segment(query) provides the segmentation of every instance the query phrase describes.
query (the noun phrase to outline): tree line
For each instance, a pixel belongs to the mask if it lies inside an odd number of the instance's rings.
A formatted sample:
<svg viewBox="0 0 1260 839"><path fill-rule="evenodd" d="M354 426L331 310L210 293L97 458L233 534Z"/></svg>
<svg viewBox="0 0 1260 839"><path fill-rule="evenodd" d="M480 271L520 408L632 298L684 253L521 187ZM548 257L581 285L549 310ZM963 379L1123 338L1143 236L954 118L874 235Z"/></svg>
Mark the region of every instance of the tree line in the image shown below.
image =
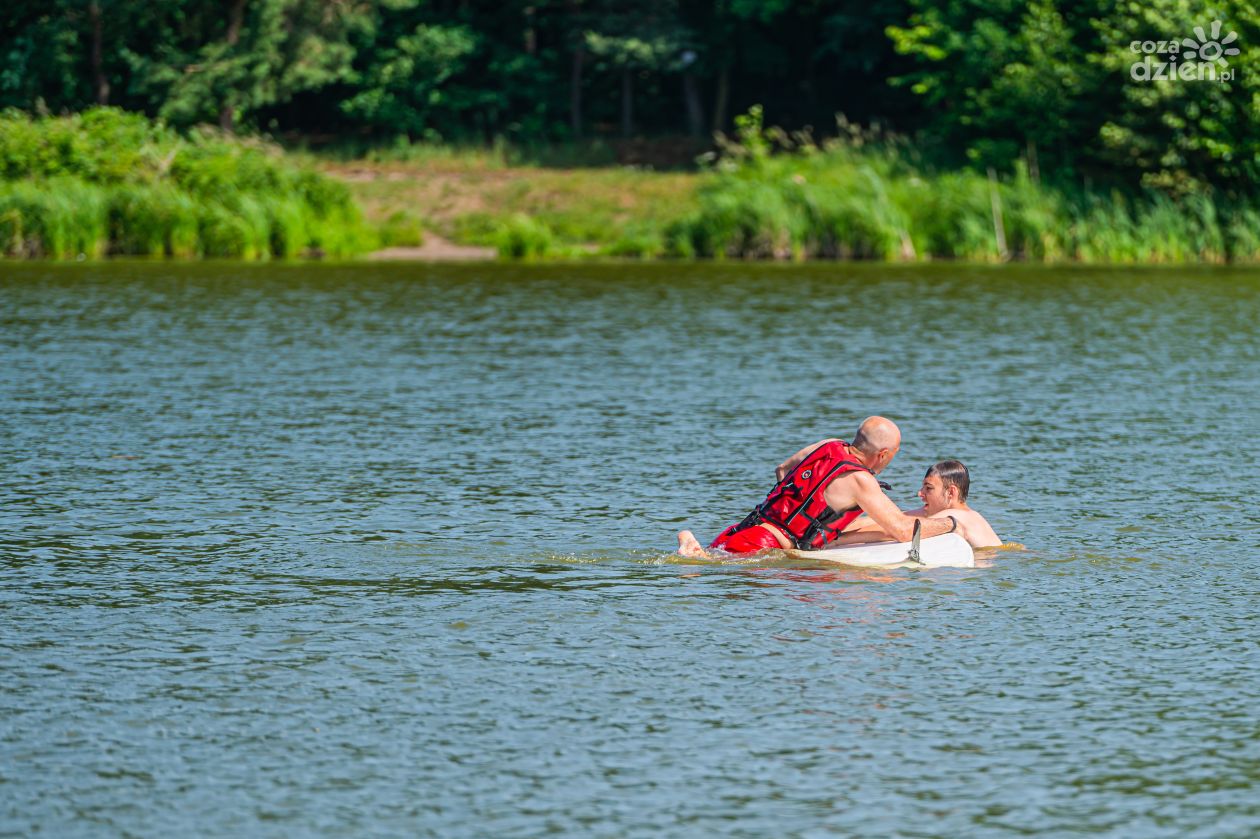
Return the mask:
<svg viewBox="0 0 1260 839"><path fill-rule="evenodd" d="M1016 166L1063 185L1146 187L1176 196L1205 191L1252 195L1260 181L1260 22L1250 0L1223 0L1210 9L1189 0L1031 0L890 0L877 4L840 0L153 0L10 0L0 15L0 107L64 114L102 103L145 113L180 128L211 122L226 130L386 142L402 136L412 141L540 143L635 135L709 135L755 104L763 105L767 124L834 134L839 113L851 124L876 125L909 138L925 164L1011 172Z"/></svg>

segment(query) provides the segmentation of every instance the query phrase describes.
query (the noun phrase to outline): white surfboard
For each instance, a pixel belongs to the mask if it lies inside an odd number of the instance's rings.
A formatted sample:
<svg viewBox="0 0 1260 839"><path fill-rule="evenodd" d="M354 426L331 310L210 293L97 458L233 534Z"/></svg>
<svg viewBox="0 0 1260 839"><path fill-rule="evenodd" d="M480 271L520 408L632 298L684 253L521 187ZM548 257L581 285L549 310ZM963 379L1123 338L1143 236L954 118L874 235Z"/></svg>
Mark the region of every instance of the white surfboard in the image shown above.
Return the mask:
<svg viewBox="0 0 1260 839"><path fill-rule="evenodd" d="M948 533L940 536L922 539L920 546L920 565L908 561L911 544L887 542L855 545L819 550L804 550L790 549L785 552L793 558L810 561L822 561L862 567L890 567L925 568L950 567L969 568L975 565L974 554L970 544L957 533Z"/></svg>

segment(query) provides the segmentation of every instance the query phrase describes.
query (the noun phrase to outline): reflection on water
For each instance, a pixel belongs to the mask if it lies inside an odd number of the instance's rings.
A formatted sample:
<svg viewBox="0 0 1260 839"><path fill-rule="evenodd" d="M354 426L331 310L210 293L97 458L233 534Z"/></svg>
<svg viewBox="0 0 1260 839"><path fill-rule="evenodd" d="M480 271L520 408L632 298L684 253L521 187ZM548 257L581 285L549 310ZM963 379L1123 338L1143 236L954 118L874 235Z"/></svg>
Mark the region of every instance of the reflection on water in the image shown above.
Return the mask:
<svg viewBox="0 0 1260 839"><path fill-rule="evenodd" d="M1260 277L1247 272L868 266L257 266L125 264L6 267L0 278L0 652L0 832L507 835L1004 835L1015 832L1246 836L1260 831L1260 719L1250 698L1257 680L1257 455ZM785 560L697 562L669 554L681 526L707 539L761 499L783 455L878 412L898 420L906 443L886 475L909 507L926 463L957 456L972 468L972 500L1002 535L1028 547L980 557L977 569L847 570Z"/></svg>

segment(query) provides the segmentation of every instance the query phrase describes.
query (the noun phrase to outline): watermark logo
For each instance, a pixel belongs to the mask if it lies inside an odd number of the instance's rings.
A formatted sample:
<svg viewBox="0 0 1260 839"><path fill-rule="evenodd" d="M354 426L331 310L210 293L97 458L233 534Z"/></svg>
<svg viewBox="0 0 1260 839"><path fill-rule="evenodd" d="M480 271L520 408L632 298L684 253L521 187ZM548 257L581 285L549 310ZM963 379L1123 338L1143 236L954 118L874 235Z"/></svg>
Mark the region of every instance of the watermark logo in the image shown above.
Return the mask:
<svg viewBox="0 0 1260 839"><path fill-rule="evenodd" d="M1183 39L1182 45L1187 47L1186 58L1192 60L1197 58L1201 61L1214 63L1223 68L1228 67L1229 62L1224 56L1229 55L1238 55L1240 51L1237 47L1225 47L1237 40L1237 33L1231 30L1224 38L1220 37L1222 22L1218 20L1211 23L1211 37L1206 36L1203 26L1195 27L1194 32L1199 41L1188 38Z"/></svg>
<svg viewBox="0 0 1260 839"><path fill-rule="evenodd" d="M1236 46L1228 46L1237 40L1237 32L1231 31L1221 38L1222 22L1218 20L1212 22L1208 30L1201 26L1194 27L1195 38L1135 41L1129 43L1132 53L1145 55L1142 60L1134 62L1130 68L1130 76L1135 81L1208 81L1227 82L1235 79L1236 69L1229 66L1228 56L1238 55L1240 51Z"/></svg>

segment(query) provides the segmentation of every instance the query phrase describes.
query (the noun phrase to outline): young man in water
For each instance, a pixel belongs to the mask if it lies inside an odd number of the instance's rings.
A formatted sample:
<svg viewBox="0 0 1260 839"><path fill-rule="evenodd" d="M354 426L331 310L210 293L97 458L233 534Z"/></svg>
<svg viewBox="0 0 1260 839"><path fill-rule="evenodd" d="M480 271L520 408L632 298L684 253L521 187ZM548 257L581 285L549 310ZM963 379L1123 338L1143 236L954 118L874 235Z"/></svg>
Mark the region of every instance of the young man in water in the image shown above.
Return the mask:
<svg viewBox="0 0 1260 839"><path fill-rule="evenodd" d="M764 501L741 522L724 530L709 547L745 555L765 550L793 548L819 549L834 541L844 528L864 512L896 541L910 541L916 517L922 520L923 539L953 531L959 526L956 520L902 513L885 494L875 476L889 464L900 448L901 436L898 427L886 418L876 416L865 419L851 443L832 438L804 448L778 466L776 473L777 482ZM678 552L686 557L708 555L691 531L685 530L678 533Z"/></svg>
<svg viewBox="0 0 1260 839"><path fill-rule="evenodd" d="M907 511L907 515L933 518L950 517L957 521L959 533L975 548L1000 546L1002 542L985 518L966 503L970 485L969 470L958 460L943 460L928 468L918 495L924 503L922 508ZM836 541L837 545L884 541L891 537L871 518L864 516L856 520Z"/></svg>

